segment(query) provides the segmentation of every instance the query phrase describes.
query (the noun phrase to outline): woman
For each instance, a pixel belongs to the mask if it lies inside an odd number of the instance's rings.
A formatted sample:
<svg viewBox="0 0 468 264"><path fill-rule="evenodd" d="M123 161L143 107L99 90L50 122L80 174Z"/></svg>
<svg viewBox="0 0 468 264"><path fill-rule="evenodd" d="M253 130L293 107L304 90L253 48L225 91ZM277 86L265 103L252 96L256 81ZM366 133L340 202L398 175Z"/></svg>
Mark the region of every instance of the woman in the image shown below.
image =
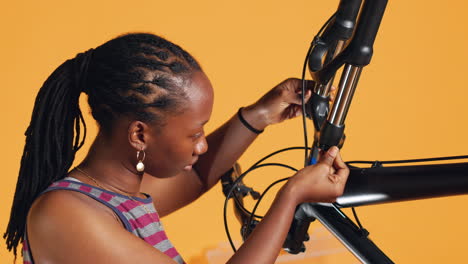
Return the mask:
<svg viewBox="0 0 468 264"><path fill-rule="evenodd" d="M177 45L151 34L128 34L114 39L65 62L46 80L37 97L30 126L25 133L27 137L9 224L5 235L9 250L15 250L24 238L23 251L25 263L184 263L164 232L158 219L192 202L218 182L221 175L229 169L264 128L300 114L299 79L288 79L274 88L253 105L243 108L222 126L205 138L203 126L210 119L213 103L213 88L195 59ZM335 147L322 155L319 164L302 169L283 186L266 215L248 239L232 257L228 263L274 263L289 228L296 205L305 202L331 202L341 195L348 175L348 170ZM81 91L87 94L93 116L99 125L99 132L86 158L75 168L70 170L76 152L84 142L85 128L78 102Z"/></svg>

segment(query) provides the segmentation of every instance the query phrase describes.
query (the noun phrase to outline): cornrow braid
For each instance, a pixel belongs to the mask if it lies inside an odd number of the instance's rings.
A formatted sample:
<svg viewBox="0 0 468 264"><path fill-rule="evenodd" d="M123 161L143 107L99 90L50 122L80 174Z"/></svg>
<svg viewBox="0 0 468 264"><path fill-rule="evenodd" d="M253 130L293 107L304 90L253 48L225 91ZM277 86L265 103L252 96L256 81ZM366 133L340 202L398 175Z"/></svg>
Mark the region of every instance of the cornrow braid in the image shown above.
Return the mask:
<svg viewBox="0 0 468 264"><path fill-rule="evenodd" d="M180 47L160 37L145 33L135 33L121 36L107 42L93 50L78 54L74 59L68 60L58 67L48 78L40 89L35 102L30 124L25 133L26 139L14 198L9 221L4 237L9 251L13 251L16 259L18 245L24 240L27 214L34 200L52 183L65 177L74 160L76 152L83 146L86 135L86 126L79 105L80 92L86 92L92 115L104 132L111 133L114 122L124 115L146 122L152 122L158 125L164 125L164 115L181 113L183 103L186 98L183 86L193 72L201 71L201 67L193 57Z"/></svg>
<svg viewBox="0 0 468 264"><path fill-rule="evenodd" d="M110 131L114 121L122 115L131 115L135 118L142 121L152 121L163 125L165 115L173 113L177 113L181 111L180 107L186 98L183 88L185 80L189 79L190 74L201 69L195 59L180 47L162 38L149 34L129 34L112 40L97 48L90 69L88 86L93 87L88 94L93 116L98 122L104 131Z"/></svg>

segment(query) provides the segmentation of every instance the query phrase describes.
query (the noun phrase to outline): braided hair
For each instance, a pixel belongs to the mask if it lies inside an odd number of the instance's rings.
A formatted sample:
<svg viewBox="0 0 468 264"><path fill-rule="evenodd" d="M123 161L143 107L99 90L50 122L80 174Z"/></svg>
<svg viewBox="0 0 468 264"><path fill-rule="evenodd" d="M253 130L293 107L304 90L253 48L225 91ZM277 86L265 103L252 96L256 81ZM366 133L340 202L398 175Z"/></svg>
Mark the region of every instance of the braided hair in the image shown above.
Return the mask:
<svg viewBox="0 0 468 264"><path fill-rule="evenodd" d="M191 74L202 70L196 60L182 48L158 36L144 33L133 33L124 35L111 40L98 47L79 54L75 58L68 60L58 67L47 79L37 95L30 123L25 133L26 139L14 198L8 225L3 237L6 241L7 249L14 252L16 258L18 244L24 240L27 214L34 200L52 183L65 177L73 162L77 151L83 146L86 136L86 126L79 105L80 92L86 93L93 117L103 133L111 133L114 122L124 115L145 122L150 122L160 126L164 126L164 116L181 112L183 103L186 99L183 86Z"/></svg>

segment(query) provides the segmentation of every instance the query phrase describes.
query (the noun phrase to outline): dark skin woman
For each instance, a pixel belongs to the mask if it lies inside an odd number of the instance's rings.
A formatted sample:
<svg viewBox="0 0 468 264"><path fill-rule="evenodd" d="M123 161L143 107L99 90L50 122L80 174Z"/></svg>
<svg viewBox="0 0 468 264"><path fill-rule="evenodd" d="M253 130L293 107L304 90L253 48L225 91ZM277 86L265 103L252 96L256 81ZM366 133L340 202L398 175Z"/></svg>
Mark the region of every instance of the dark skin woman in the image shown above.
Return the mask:
<svg viewBox="0 0 468 264"><path fill-rule="evenodd" d="M197 199L218 182L222 174L229 170L262 130L268 126L300 115L300 79L288 79L279 84L252 105L243 108L223 125L208 136L204 134L204 125L210 120L213 104L213 87L195 59L177 45L151 34L129 34L117 38L62 64L46 81L38 94L30 126L26 132L27 137L10 222L5 236L8 248L15 251L26 235L30 251L34 257L34 263L176 263L174 259L124 228L124 221L107 205L79 192L66 190L55 190L40 194L52 184L67 177L91 187L126 197L133 202L151 197L159 218L167 215ZM349 171L341 158L337 148L333 147L321 155L318 164L301 169L281 188L266 215L247 240L227 263L274 263L291 223L296 206L304 202L332 202L342 194ZM92 113L100 129L85 159L75 168L71 168L76 151L81 147L85 128L78 102L81 91L87 94ZM250 128L239 120L240 115L249 124Z"/></svg>

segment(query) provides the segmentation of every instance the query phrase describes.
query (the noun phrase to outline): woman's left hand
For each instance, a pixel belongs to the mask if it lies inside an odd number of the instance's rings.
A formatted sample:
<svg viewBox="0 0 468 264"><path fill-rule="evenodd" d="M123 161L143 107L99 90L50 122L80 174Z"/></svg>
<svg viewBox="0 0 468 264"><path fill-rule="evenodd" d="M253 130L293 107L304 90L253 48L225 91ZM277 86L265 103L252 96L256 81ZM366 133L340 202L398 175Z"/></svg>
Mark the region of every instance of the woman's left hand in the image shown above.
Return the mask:
<svg viewBox="0 0 468 264"><path fill-rule="evenodd" d="M255 103L243 109L243 116L258 129L262 129L269 125L281 122L298 116L302 114L302 102L301 98L302 94L302 80L295 78L289 78L277 85L263 96ZM314 82L307 79L305 92L305 103L309 100L314 86Z"/></svg>

